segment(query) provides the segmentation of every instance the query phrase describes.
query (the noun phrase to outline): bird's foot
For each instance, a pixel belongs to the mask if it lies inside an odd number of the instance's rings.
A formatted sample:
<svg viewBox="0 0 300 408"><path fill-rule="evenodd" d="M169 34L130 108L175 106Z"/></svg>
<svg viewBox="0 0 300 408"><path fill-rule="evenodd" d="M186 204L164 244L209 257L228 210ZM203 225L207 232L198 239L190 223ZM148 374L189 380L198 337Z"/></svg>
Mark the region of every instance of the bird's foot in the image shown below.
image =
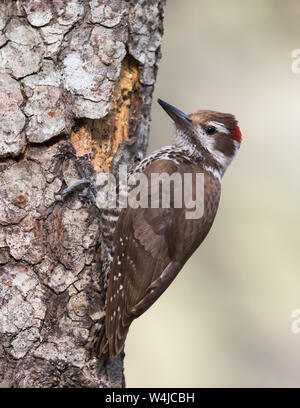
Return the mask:
<svg viewBox="0 0 300 408"><path fill-rule="evenodd" d="M63 149L63 151L60 151L57 155L61 160L65 160L65 159L70 157L74 159L75 166L78 173L81 178L77 181L63 190L58 195L63 199L70 194L78 190L82 190L81 195L89 199L96 205L96 199L98 191L92 179L93 169L90 156L86 155L81 157L76 156L76 154L72 151Z"/></svg>

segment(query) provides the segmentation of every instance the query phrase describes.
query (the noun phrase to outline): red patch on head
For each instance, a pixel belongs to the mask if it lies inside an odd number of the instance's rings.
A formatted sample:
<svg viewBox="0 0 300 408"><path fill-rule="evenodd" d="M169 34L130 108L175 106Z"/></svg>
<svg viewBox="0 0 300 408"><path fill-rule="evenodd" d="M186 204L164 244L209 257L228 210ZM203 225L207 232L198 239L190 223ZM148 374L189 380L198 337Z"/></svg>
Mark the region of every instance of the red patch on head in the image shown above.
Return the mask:
<svg viewBox="0 0 300 408"><path fill-rule="evenodd" d="M238 125L237 125L235 129L234 130L231 135L233 139L239 142L240 144L242 140L242 136L241 131Z"/></svg>

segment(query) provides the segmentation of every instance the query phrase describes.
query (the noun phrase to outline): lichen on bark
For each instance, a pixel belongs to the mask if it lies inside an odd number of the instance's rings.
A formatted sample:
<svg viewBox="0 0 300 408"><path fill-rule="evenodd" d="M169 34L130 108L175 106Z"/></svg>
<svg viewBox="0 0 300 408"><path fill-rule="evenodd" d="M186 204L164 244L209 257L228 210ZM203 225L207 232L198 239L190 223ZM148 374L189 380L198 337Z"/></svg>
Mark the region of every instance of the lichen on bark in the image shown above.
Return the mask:
<svg viewBox="0 0 300 408"><path fill-rule="evenodd" d="M75 163L67 153L72 152L80 156L90 154L94 171L113 171L121 160L129 165L143 157L147 147L152 96L159 61L165 0L72 0L67 2L60 0L3 0L0 5L0 387L120 387L124 385L123 356L119 356L104 369L99 369L98 358L89 347L99 321L104 315L105 290L100 280L103 243L96 210L88 200L75 193L63 200L58 200L59 192L80 178Z"/></svg>

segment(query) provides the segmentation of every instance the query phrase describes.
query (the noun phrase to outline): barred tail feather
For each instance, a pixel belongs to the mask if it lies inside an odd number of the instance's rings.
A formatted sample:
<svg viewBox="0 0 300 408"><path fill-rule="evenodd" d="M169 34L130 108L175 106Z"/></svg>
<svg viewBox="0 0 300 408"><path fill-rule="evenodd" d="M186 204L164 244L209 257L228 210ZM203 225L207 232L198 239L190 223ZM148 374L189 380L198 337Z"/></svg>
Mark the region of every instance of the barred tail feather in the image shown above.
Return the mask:
<svg viewBox="0 0 300 408"><path fill-rule="evenodd" d="M108 340L106 336L105 329L105 325L103 324L100 330L97 345L98 345L97 350L97 354L99 354L99 361L101 366L105 365L109 357L109 347Z"/></svg>

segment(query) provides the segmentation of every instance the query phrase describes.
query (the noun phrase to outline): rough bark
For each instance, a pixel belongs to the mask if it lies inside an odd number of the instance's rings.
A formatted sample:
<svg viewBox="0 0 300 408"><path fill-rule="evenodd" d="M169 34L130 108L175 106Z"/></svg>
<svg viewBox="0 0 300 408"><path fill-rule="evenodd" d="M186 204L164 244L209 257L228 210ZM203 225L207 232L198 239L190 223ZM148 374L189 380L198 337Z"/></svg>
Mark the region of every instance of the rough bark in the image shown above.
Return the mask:
<svg viewBox="0 0 300 408"><path fill-rule="evenodd" d="M108 171L115 168L120 161L131 163L144 157L148 139L151 101L160 53L164 0L19 0L3 0L0 5L0 387L103 387L124 385L122 356L103 370L99 370L98 359L90 349L94 330L103 313L105 291L101 282L101 233L98 222L98 214L88 200L75 194L63 201L57 200L57 193L80 178L73 160L63 153L73 149L79 157L89 153L95 171Z"/></svg>

